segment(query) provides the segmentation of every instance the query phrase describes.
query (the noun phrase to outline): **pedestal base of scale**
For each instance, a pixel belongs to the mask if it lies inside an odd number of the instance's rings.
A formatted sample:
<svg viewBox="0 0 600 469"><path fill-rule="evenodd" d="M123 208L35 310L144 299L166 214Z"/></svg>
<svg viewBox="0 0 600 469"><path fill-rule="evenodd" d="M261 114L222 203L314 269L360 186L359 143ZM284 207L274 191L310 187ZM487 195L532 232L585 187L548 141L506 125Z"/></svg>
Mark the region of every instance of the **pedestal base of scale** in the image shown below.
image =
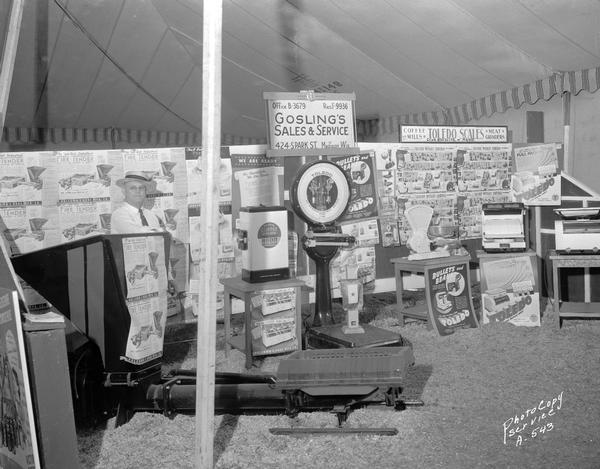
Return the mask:
<svg viewBox="0 0 600 469"><path fill-rule="evenodd" d="M342 331L346 324L335 324L333 325L322 326L308 329L305 336L306 348L316 349L331 348L366 348L386 346L404 346L402 337L398 334L393 332L366 324L360 325L364 330L364 334L346 334Z"/></svg>

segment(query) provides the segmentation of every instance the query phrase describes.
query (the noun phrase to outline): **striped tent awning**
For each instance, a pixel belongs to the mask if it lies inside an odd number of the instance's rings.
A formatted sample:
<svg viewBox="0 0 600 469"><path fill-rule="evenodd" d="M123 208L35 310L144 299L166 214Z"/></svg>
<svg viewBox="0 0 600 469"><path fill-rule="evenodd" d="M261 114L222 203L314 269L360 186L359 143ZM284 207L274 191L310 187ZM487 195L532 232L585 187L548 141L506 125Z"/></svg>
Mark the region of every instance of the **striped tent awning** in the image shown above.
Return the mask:
<svg viewBox="0 0 600 469"><path fill-rule="evenodd" d="M437 111L414 113L383 118L357 121L357 134L366 137L374 137L378 135L395 132L400 124L427 125L463 125L483 117L489 117L498 112L502 113L512 108L518 109L525 104L534 104L542 99L548 101L556 95L568 92L576 95L582 91L593 93L600 89L600 67L583 70L559 73L540 80L474 100L468 103Z"/></svg>
<svg viewBox="0 0 600 469"><path fill-rule="evenodd" d="M46 144L60 145L65 144L98 144L110 148L119 148L123 146L156 147L171 147L200 146L202 142L201 133L197 132L156 131L113 128L52 128L4 127L0 142L9 145L31 145L42 146ZM266 143L266 138L260 139L239 136L227 134L223 134L221 144L226 145L249 145Z"/></svg>

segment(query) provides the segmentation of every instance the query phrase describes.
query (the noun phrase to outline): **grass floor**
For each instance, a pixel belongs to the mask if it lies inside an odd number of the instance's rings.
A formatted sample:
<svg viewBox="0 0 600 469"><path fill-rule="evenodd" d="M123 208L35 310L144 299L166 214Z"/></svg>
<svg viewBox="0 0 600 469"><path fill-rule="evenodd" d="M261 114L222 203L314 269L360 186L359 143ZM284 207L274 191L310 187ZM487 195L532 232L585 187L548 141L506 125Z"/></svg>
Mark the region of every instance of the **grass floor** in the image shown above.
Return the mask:
<svg viewBox="0 0 600 469"><path fill-rule="evenodd" d="M412 322L400 328L396 316L396 307L392 295L368 295L361 321L400 333L413 347L415 361L403 391L404 398L424 400L424 406L399 411L383 406L364 407L351 412L347 425L353 427L393 427L399 431L395 436L365 435L333 435L277 436L268 432L271 427L333 427L338 421L330 412L302 413L295 418L279 415L217 415L214 421L214 464L216 468L373 468L425 468L600 468L600 321L567 320L559 330L550 306L546 308L541 327L529 328L504 324L486 325L476 329L459 330L451 336L441 337L420 322ZM117 428L102 427L77 431L80 457L83 468L194 468L195 416L177 414L171 418L155 413L139 412L127 423ZM195 323L169 328L165 337L164 368L195 368ZM224 353L223 331L219 325L217 337L217 371L244 372L245 356L234 349L227 359ZM259 360L251 373L275 373L281 356Z"/></svg>

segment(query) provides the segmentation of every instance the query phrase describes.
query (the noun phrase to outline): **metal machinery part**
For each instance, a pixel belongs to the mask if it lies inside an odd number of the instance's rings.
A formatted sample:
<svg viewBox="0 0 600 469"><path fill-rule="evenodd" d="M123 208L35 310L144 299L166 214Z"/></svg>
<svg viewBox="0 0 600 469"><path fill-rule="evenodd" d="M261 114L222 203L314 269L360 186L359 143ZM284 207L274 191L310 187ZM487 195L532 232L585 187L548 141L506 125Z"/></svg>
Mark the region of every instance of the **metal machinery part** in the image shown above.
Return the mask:
<svg viewBox="0 0 600 469"><path fill-rule="evenodd" d="M313 323L314 327L333 324L331 300L329 265L340 247L351 247L354 243L354 237L343 234L335 223L346 212L351 198L350 181L348 176L341 167L330 161L320 160L302 166L293 182L290 191L290 199L293 210L300 218L308 224L309 228L302 240L303 247L309 257L315 262L316 270L315 314Z"/></svg>
<svg viewBox="0 0 600 469"><path fill-rule="evenodd" d="M406 406L423 405L421 400L407 399L402 396L402 386L406 381L409 368L414 361L411 347L383 347L385 348L313 350L295 352L281 362L276 375L249 375L230 373L217 373L215 384L215 412L232 414L247 413L284 413L293 418L301 412L324 410L336 414L338 427L328 428L305 428L299 427L270 429L273 434L343 432L377 433L383 435L396 434L393 428L347 428L343 426L352 410L367 405L384 405L402 411ZM145 403L138 403L137 410L160 411L169 416L179 412L193 412L195 408L195 370L178 370L161 382L150 385L147 389Z"/></svg>

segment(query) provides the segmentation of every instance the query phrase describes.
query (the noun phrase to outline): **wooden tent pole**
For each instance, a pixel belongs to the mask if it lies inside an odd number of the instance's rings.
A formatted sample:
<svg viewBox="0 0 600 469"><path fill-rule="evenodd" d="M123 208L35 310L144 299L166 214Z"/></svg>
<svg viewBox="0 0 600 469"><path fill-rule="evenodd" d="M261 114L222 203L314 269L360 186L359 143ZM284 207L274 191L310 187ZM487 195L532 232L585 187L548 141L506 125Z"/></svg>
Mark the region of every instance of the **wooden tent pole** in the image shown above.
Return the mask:
<svg viewBox="0 0 600 469"><path fill-rule="evenodd" d="M6 112L10 91L19 35L21 27L21 22L24 4L24 0L13 0L12 5L5 45L4 52L2 56L2 63L0 69L0 132L4 127Z"/></svg>
<svg viewBox="0 0 600 469"><path fill-rule="evenodd" d="M200 236L201 256L199 281L200 279L197 331L197 364L195 454L196 468L207 469L213 466L215 377L217 262L217 233L218 229L217 208L217 188L220 151L221 115L221 67L222 33L222 0L203 1L203 62L202 95L202 203L201 210L202 220Z"/></svg>

